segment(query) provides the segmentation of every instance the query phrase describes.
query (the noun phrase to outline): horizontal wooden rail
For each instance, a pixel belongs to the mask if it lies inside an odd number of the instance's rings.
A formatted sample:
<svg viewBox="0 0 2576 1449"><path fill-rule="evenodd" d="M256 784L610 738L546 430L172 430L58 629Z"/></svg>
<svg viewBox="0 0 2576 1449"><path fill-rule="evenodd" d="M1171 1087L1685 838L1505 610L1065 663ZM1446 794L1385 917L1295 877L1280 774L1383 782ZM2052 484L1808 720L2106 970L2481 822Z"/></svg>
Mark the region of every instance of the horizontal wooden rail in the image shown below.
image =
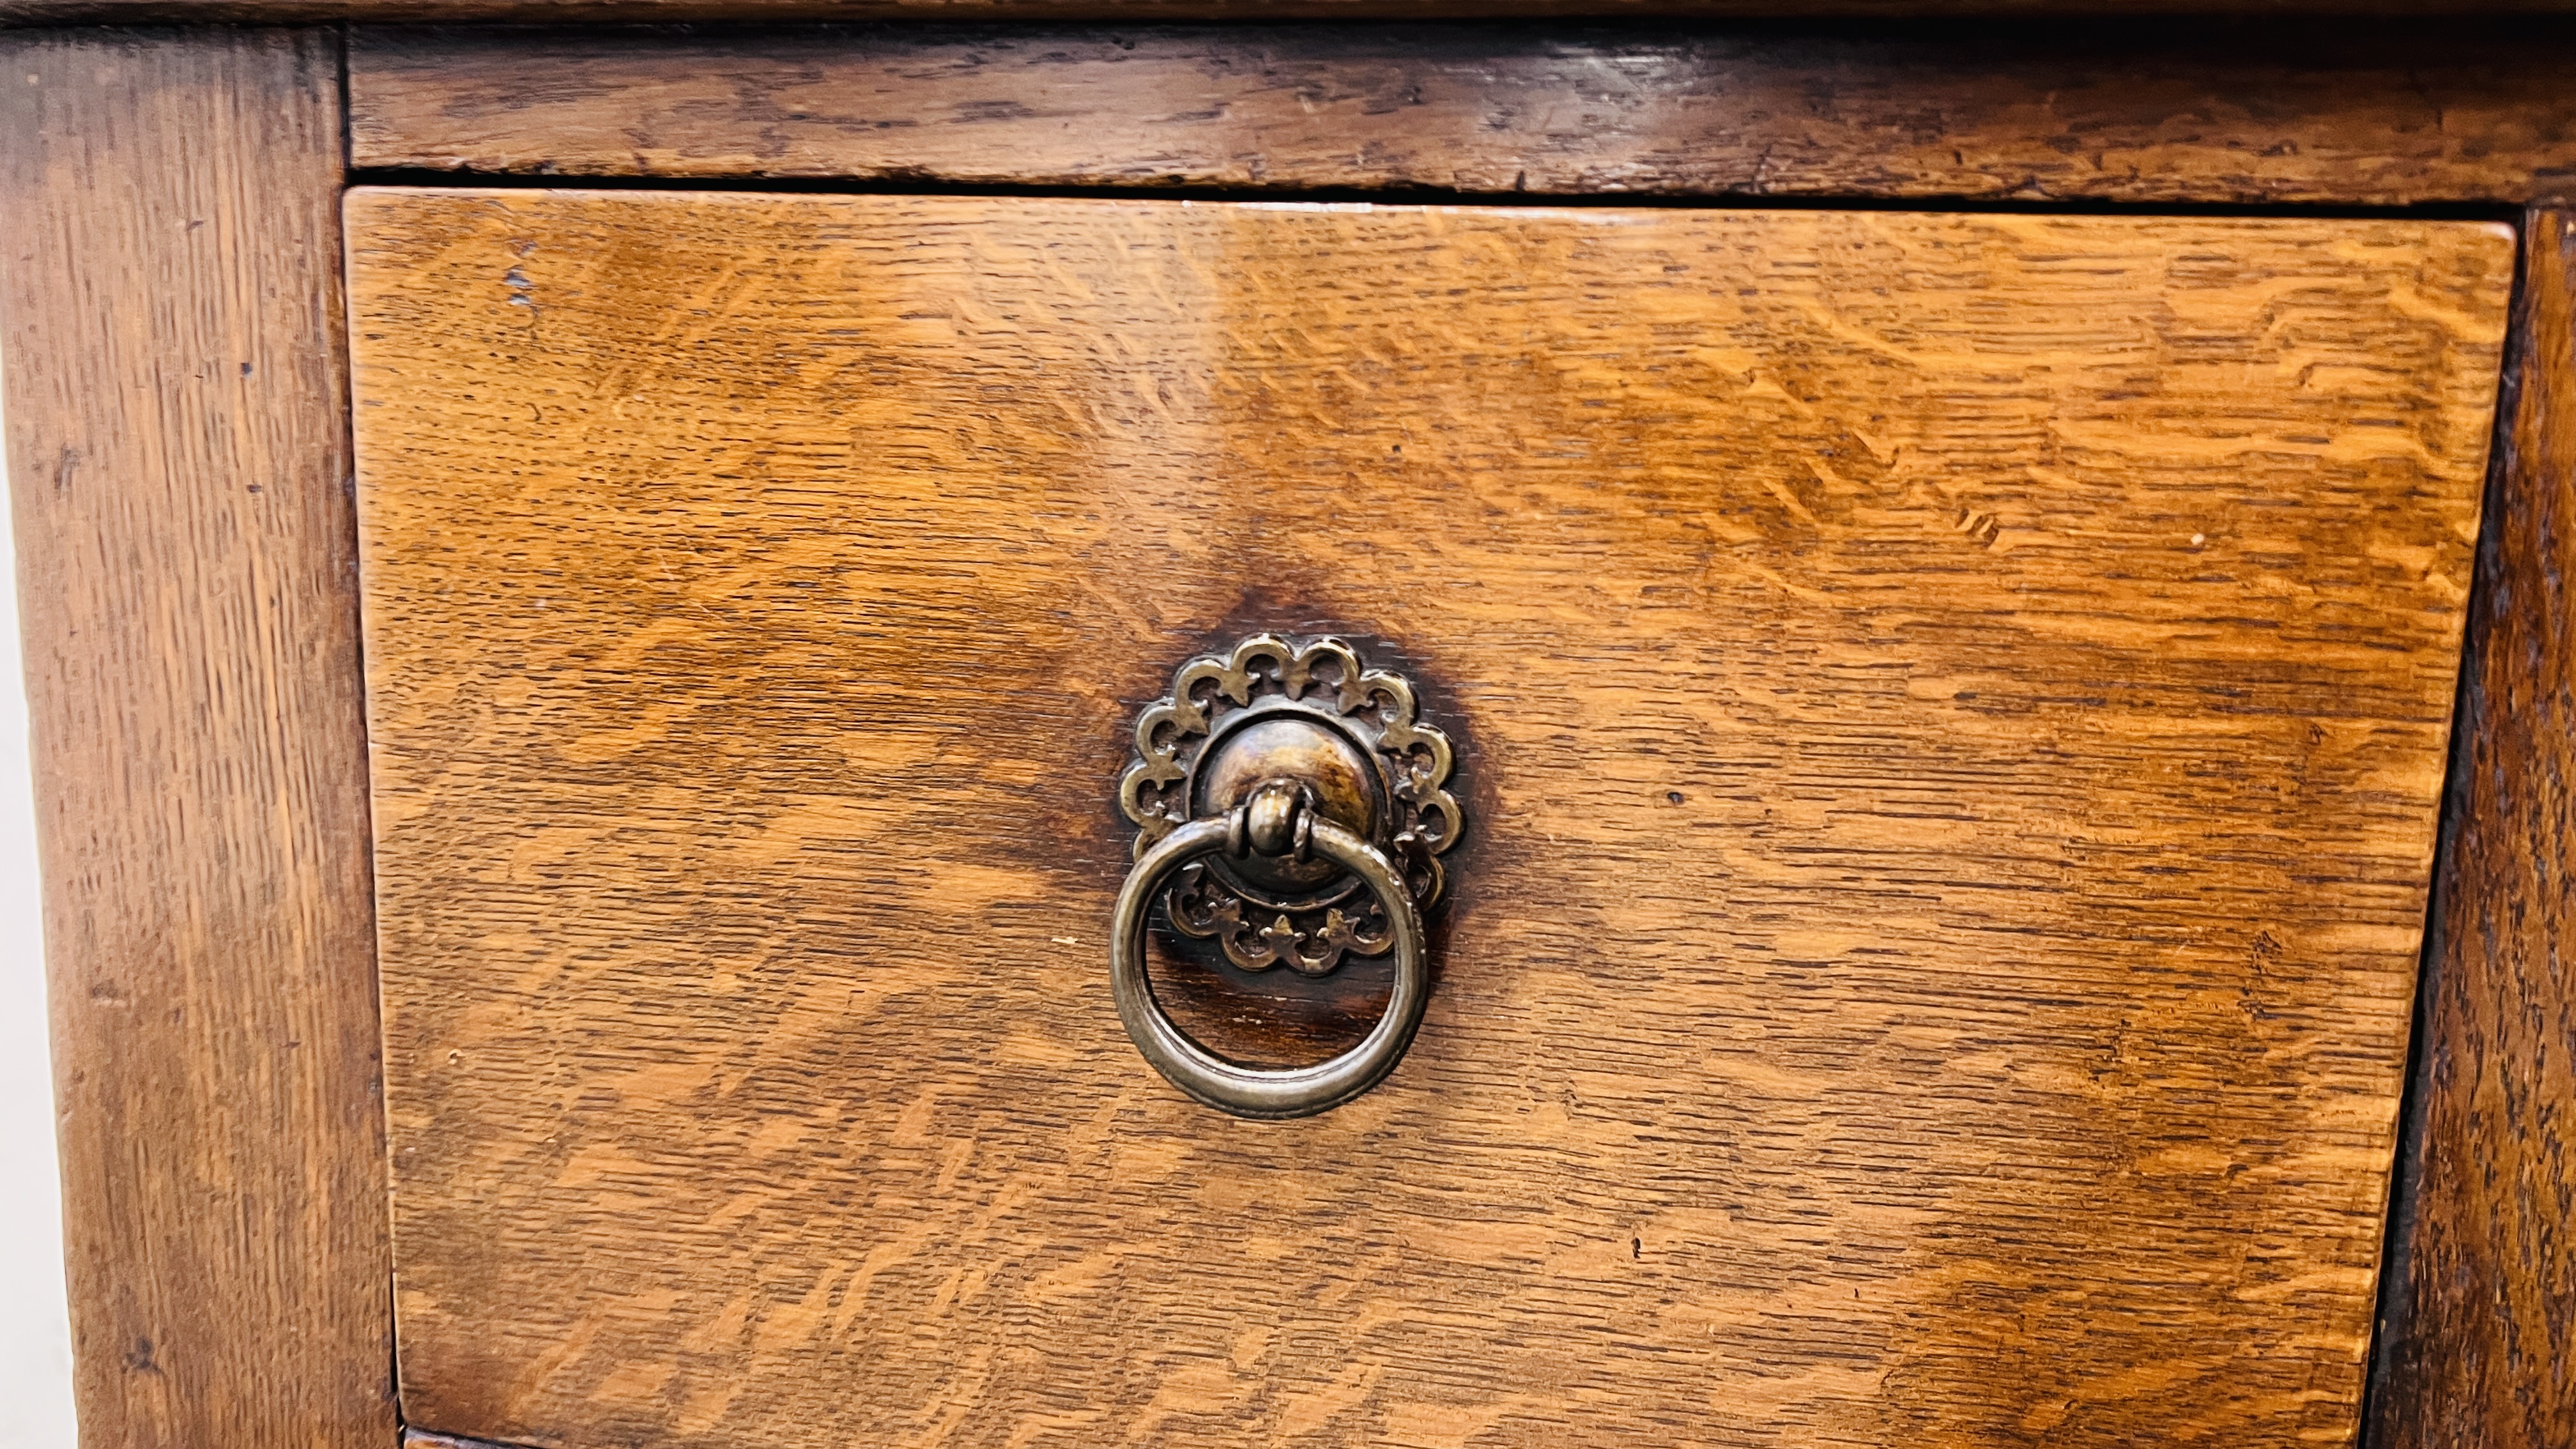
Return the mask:
<svg viewBox="0 0 2576 1449"><path fill-rule="evenodd" d="M1405 20L1590 17L1693 17L1742 19L2115 16L2397 16L2568 13L2571 0L0 0L0 25L192 23L463 22L549 25L792 20L1015 20L1151 22L1369 18Z"/></svg>
<svg viewBox="0 0 2576 1449"><path fill-rule="evenodd" d="M848 179L923 184L1405 189L1562 195L1944 198L2040 203L2406 205L2471 202L2513 207L2576 187L2576 28L2535 25L2372 26L2336 42L2278 27L2244 27L2218 47L2156 27L1910 29L1901 33L1588 26L1392 25L1158 28L885 27L707 35L663 32L582 35L357 28L350 41L352 162L362 168L611 177Z"/></svg>

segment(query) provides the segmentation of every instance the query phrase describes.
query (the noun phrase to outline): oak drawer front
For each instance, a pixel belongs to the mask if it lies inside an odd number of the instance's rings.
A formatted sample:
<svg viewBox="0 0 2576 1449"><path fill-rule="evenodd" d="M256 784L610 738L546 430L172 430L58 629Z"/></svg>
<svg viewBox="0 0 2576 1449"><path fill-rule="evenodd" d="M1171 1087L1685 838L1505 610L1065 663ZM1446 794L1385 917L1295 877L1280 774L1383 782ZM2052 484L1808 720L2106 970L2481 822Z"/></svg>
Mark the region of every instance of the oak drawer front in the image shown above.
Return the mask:
<svg viewBox="0 0 2576 1449"><path fill-rule="evenodd" d="M2474 223L359 190L347 207L403 1398L412 1424L526 1444L1161 1443L2309 1443L2353 1424L2511 260L2506 231ZM1403 661L1460 737L1472 817L1435 930L1439 979L1419 1040L1383 1086L1321 1117L1246 1123L1181 1098L1137 1058L1109 1002L1102 937L1128 854L1114 796L1134 714L1190 655L1255 628L1340 632ZM1320 1041L1344 1004L1211 978L1205 1019L1282 1013Z"/></svg>

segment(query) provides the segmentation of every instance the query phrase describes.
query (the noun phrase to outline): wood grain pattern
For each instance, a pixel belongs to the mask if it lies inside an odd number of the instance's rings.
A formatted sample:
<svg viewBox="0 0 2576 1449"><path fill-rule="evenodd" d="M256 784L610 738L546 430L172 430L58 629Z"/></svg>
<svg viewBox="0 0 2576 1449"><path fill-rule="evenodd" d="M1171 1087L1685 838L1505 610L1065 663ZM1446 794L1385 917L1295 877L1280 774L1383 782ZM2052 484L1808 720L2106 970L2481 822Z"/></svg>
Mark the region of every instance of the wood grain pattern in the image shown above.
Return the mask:
<svg viewBox="0 0 2576 1449"><path fill-rule="evenodd" d="M2573 9L2569 0L0 0L0 25L297 24L318 22L459 23L559 26L716 22L951 20L1177 22L1181 21L1538 18L1570 17L1883 18L2152 16L2167 20L2251 16L2328 16L2370 22L2400 16L2558 15Z"/></svg>
<svg viewBox="0 0 2576 1449"><path fill-rule="evenodd" d="M532 1445L1187 1443L2293 1445L2352 1433L2512 255L2505 228L2473 224L358 190L349 219L404 1401L422 1427ZM1110 1007L1100 933L1127 857L1113 796L1131 717L1182 657L1250 625L1349 630L1429 680L1474 789L1428 1024L1388 1084L1321 1119L1245 1124L1183 1101L1137 1060Z"/></svg>
<svg viewBox="0 0 2576 1449"><path fill-rule="evenodd" d="M2576 1068L2576 990L2566 946L2576 935L2576 656L2576 229L2565 212L2540 211L2529 222L2511 426L2496 474L2495 516L2480 558L2445 867L2431 951L2413 1111L2421 1117L2407 1178L2373 1400L2374 1449L2576 1443Z"/></svg>
<svg viewBox="0 0 2576 1449"><path fill-rule="evenodd" d="M338 250L340 96L334 36L272 32L180 36L34 35L0 38L0 324L6 332L6 415L35 764L78 1410L84 1443L121 1449L379 1449L393 1439L387 1234Z"/></svg>
<svg viewBox="0 0 2576 1449"><path fill-rule="evenodd" d="M2576 177L2576 35L2523 26L2365 27L2332 39L2306 30L2247 29L2215 47L2171 27L1870 33L1430 26L997 30L896 28L791 34L559 36L357 30L351 52L352 155L359 167L684 177L824 177L1020 184L1443 188L1490 193L1937 197L2219 203L2512 202L2567 194Z"/></svg>

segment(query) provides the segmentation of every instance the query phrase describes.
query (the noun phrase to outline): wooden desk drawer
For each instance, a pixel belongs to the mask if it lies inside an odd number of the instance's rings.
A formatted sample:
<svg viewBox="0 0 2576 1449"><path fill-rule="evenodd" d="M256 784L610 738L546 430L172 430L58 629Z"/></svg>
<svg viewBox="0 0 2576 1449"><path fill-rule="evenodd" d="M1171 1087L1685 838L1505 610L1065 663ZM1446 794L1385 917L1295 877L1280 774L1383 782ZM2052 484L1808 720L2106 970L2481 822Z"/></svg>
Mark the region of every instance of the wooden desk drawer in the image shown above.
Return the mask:
<svg viewBox="0 0 2576 1449"><path fill-rule="evenodd" d="M359 190L347 207L403 1397L416 1422L526 1444L1605 1443L2291 1443L2350 1432L2356 1401L2513 247L2477 223ZM1383 1086L1321 1117L1247 1123L1181 1098L1137 1058L1108 1000L1102 939L1129 849L1114 797L1135 714L1191 655L1255 629L1339 633L1411 670L1458 739L1470 821L1435 928L1438 985L1414 1048ZM1373 1009L1365 967L1325 988L1207 977L1192 1009L1311 1048Z"/></svg>

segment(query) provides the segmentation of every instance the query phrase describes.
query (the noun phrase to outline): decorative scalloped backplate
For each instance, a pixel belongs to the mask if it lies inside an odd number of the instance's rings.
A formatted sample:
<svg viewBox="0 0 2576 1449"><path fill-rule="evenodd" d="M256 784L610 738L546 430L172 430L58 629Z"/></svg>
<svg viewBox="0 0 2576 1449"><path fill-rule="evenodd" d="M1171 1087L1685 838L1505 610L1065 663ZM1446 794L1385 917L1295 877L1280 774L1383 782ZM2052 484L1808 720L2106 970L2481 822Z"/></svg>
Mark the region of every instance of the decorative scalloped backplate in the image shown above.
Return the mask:
<svg viewBox="0 0 2576 1449"><path fill-rule="evenodd" d="M1209 746L1246 715L1299 718L1325 726L1363 751L1375 773L1374 843L1397 863L1419 907L1428 908L1442 893L1440 857L1463 833L1463 813L1449 789L1455 754L1445 733L1421 720L1413 686L1399 674L1365 667L1353 646L1333 636L1300 641L1264 633L1240 641L1227 655L1195 657L1177 671L1170 694L1141 713L1135 728L1136 758L1122 778L1119 803L1138 828L1137 856L1190 817ZM1184 868L1165 898L1167 917L1184 934L1217 941L1232 964L1255 973L1283 964L1306 976L1330 973L1346 955L1369 957L1385 953L1392 939L1377 907L1347 879L1290 900L1260 892L1215 863L1202 861Z"/></svg>

